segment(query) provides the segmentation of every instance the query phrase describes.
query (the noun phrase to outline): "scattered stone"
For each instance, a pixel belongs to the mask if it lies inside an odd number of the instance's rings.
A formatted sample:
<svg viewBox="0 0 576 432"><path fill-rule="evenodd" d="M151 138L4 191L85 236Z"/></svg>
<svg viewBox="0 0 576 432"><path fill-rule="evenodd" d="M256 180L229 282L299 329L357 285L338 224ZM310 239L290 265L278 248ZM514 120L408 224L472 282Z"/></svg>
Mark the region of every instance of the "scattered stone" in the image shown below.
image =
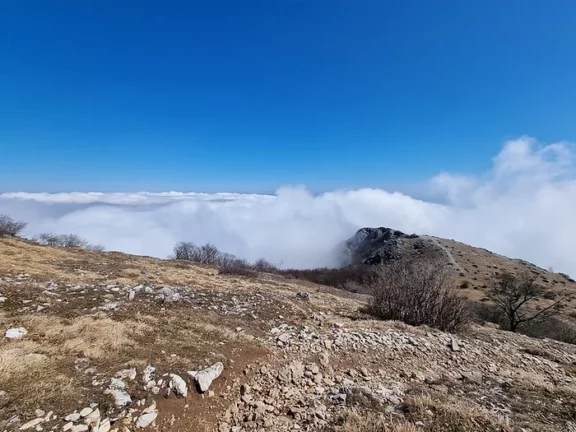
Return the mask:
<svg viewBox="0 0 576 432"><path fill-rule="evenodd" d="M305 292L298 292L296 295L297 298L304 301L309 301L311 300L311 296L309 293Z"/></svg>
<svg viewBox="0 0 576 432"><path fill-rule="evenodd" d="M125 390L116 388L109 388L103 393L109 394L113 397L115 405L118 407L123 407L128 405L132 403L131 397Z"/></svg>
<svg viewBox="0 0 576 432"><path fill-rule="evenodd" d="M118 372L117 372L116 376L123 379L128 379L133 380L137 377L137 373L135 368L131 368L129 369L125 369Z"/></svg>
<svg viewBox="0 0 576 432"><path fill-rule="evenodd" d="M176 395L179 395L183 397L186 397L188 391L186 383L179 375L174 374L170 374L171 380L169 385L169 389L173 391Z"/></svg>
<svg viewBox="0 0 576 432"><path fill-rule="evenodd" d="M69 415L64 418L64 420L70 422L74 422L78 421L81 416L81 414L76 412L74 413Z"/></svg>
<svg viewBox="0 0 576 432"><path fill-rule="evenodd" d="M139 428L144 428L148 426L152 423L153 423L156 418L158 414L158 412L157 411L153 411L142 415L137 418L135 425Z"/></svg>
<svg viewBox="0 0 576 432"><path fill-rule="evenodd" d="M156 369L151 365L149 365L144 369L143 374L143 381L145 385L154 379L152 378L154 374Z"/></svg>
<svg viewBox="0 0 576 432"><path fill-rule="evenodd" d="M12 339L18 339L23 337L29 332L23 327L19 327L17 328L13 328L6 330L5 334L5 338Z"/></svg>
<svg viewBox="0 0 576 432"><path fill-rule="evenodd" d="M93 408L85 407L87 408L82 409L79 414L82 418L87 416L91 413L93 412Z"/></svg>
<svg viewBox="0 0 576 432"><path fill-rule="evenodd" d="M195 379L201 393L203 393L207 391L214 380L219 377L224 369L224 365L220 362L218 362L213 365L209 367L194 374L194 379Z"/></svg>
<svg viewBox="0 0 576 432"><path fill-rule="evenodd" d="M451 339L451 343L450 348L451 346L452 351L459 351L460 349L459 345L457 341L453 336Z"/></svg>
<svg viewBox="0 0 576 432"><path fill-rule="evenodd" d="M100 424L97 430L97 432L109 432L111 428L111 426L110 419L106 418Z"/></svg>
<svg viewBox="0 0 576 432"><path fill-rule="evenodd" d="M92 425L97 425L100 421L100 410L96 407L90 414L86 416L84 420L85 424Z"/></svg>
<svg viewBox="0 0 576 432"><path fill-rule="evenodd" d="M475 371L467 371L461 373L463 379L477 384L481 384L483 379L482 373Z"/></svg>
<svg viewBox="0 0 576 432"><path fill-rule="evenodd" d="M27 430L37 426L38 425L44 421L44 419L42 418L36 418L26 423L19 428L19 430Z"/></svg>

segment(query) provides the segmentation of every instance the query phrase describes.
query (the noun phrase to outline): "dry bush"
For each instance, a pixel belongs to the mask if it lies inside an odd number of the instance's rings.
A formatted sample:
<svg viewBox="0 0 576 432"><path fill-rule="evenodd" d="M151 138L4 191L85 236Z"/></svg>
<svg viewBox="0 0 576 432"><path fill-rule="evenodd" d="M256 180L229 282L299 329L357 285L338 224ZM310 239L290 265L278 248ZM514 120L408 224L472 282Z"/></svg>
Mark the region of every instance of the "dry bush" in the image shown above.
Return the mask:
<svg viewBox="0 0 576 432"><path fill-rule="evenodd" d="M378 278L372 286L373 296L367 310L371 314L380 319L389 320L399 320L411 325L426 325L450 332L461 331L468 326L470 319L469 309L466 300L458 295L453 288L453 282L448 268L434 263L398 261L386 266L377 267Z"/></svg>
<svg viewBox="0 0 576 432"><path fill-rule="evenodd" d="M54 247L75 248L80 248L92 251L103 251L104 247L101 245L92 244L82 237L75 234L64 234L42 233L32 238L32 240L42 245Z"/></svg>
<svg viewBox="0 0 576 432"><path fill-rule="evenodd" d="M241 276L255 278L259 275L247 262L243 260L238 259L224 266L219 266L219 273L223 275Z"/></svg>
<svg viewBox="0 0 576 432"><path fill-rule="evenodd" d="M278 266L270 262L263 258L260 258L255 262L253 266L256 270L264 272L273 273L279 271Z"/></svg>
<svg viewBox="0 0 576 432"><path fill-rule="evenodd" d="M563 320L557 317L548 317L544 320L538 321L534 321L525 326L520 329L520 332L529 336L542 339L544 338L557 340L563 342L571 344L576 344L576 326L572 323Z"/></svg>
<svg viewBox="0 0 576 432"><path fill-rule="evenodd" d="M340 289L357 293L371 293L370 287L373 283L377 275L373 266L350 266L341 268L322 268L302 270L294 269L281 270L277 272L285 277L296 279L306 280L317 284L331 286Z"/></svg>
<svg viewBox="0 0 576 432"><path fill-rule="evenodd" d="M10 217L6 215L0 215L0 237L15 237L19 235L21 231L28 225L24 222L16 221Z"/></svg>

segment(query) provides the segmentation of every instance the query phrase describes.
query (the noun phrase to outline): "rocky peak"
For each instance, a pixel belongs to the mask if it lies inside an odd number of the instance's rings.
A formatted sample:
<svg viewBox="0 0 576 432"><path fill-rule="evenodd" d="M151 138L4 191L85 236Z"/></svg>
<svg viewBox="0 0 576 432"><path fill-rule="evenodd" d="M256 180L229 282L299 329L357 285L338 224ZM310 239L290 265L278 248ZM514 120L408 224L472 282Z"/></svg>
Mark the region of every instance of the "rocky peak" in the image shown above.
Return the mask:
<svg viewBox="0 0 576 432"><path fill-rule="evenodd" d="M399 258L402 254L404 244L405 240L418 238L416 234L408 235L398 230L384 227L376 228L363 228L357 231L354 236L346 241L346 252L348 264L356 265L361 264L365 264L372 265L390 261Z"/></svg>

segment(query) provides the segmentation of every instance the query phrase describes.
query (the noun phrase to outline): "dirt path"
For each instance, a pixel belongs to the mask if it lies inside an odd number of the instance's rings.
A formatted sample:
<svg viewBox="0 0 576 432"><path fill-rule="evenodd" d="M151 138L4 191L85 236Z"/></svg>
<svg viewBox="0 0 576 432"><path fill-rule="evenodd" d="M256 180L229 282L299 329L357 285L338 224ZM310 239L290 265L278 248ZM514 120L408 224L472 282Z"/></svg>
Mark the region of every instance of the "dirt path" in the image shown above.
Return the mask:
<svg viewBox="0 0 576 432"><path fill-rule="evenodd" d="M463 271L462 267L457 263L454 257L450 251L442 244L439 242L437 238L430 236L423 236L423 237L432 241L433 243L444 251L450 262L458 271L462 273Z"/></svg>

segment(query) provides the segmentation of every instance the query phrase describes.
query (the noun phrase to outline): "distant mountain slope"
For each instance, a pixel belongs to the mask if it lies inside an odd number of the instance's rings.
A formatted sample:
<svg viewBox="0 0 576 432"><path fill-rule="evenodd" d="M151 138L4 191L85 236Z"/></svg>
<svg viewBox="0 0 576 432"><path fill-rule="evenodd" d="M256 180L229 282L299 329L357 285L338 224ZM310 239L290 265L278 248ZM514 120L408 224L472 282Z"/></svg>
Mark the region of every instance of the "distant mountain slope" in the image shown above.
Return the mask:
<svg viewBox="0 0 576 432"><path fill-rule="evenodd" d="M364 264L369 265L384 263L397 259L412 259L423 258L439 261L454 268L455 276L459 285L471 299L480 300L484 298L484 291L495 277L504 272L518 274L527 273L537 277L537 282L549 290L548 299L542 299L543 304L559 295L567 296L567 307L576 310L576 283L565 275L546 270L524 260L509 258L489 251L452 240L424 235L408 234L386 227L363 228L345 242L345 253L347 264L358 265Z"/></svg>

